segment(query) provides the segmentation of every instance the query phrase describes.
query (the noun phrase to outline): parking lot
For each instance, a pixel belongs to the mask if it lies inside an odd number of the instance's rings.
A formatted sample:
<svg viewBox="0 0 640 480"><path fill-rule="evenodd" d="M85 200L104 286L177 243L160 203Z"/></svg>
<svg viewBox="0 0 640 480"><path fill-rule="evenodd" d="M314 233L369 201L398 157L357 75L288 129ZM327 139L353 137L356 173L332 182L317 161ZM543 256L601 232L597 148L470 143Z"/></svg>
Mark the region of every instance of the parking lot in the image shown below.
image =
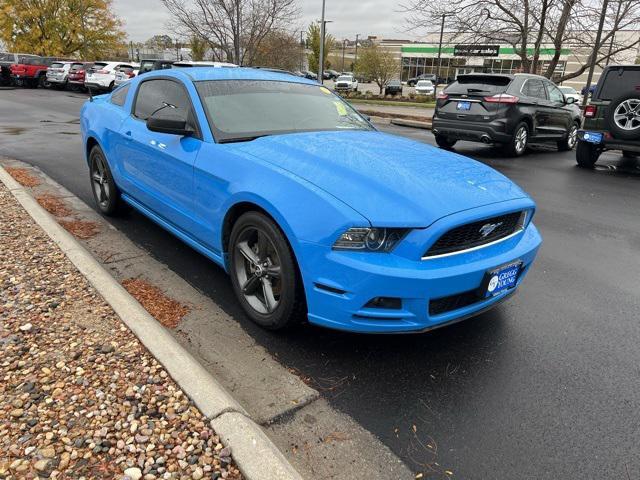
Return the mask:
<svg viewBox="0 0 640 480"><path fill-rule="evenodd" d="M431 478L494 479L531 479L640 478L640 432L635 421L640 403L638 356L640 305L640 226L639 163L606 152L595 170L577 169L574 152L561 153L548 146L535 146L523 158L509 158L490 146L460 142L455 150L496 168L523 187L539 203L535 221L545 240L537 262L518 295L496 310L456 325L422 335L370 336L348 334L306 326L289 333L275 334L254 327L239 309L226 274L203 257L137 213L112 221L114 226L219 305L278 360L312 382L335 408L349 415L379 438L413 470L433 470ZM0 91L0 154L35 165L93 207L87 167L84 162L79 131L79 110L87 96L78 93L20 89ZM434 145L430 131L382 125L379 129Z"/></svg>

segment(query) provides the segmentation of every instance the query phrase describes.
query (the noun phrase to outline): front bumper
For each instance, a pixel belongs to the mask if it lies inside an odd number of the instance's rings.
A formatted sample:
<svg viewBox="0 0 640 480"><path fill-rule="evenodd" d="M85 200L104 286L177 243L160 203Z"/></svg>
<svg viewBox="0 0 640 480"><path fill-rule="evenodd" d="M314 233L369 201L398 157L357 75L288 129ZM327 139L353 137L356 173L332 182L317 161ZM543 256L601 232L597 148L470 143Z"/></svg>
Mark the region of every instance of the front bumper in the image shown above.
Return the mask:
<svg viewBox="0 0 640 480"><path fill-rule="evenodd" d="M487 137L491 142L506 143L512 140L512 134L506 133L506 123L499 121L481 123L451 120L434 117L433 120L432 132L436 135L441 135L451 139L478 142L483 142L483 138Z"/></svg>
<svg viewBox="0 0 640 480"><path fill-rule="evenodd" d="M541 243L541 238L535 226L531 222L526 229L510 239L474 251L446 257L423 260L403 258L395 254L362 253L335 251L326 246L302 242L302 257L305 261L301 268L305 286L310 322L328 328L365 333L416 333L430 330L480 314L494 307L512 295L520 285L531 267ZM487 299L479 295L476 300L437 314L430 313L431 301L470 293L479 290L487 272L515 260L522 261L523 266L515 287ZM366 304L375 297L401 298L401 307L397 309L366 308Z"/></svg>

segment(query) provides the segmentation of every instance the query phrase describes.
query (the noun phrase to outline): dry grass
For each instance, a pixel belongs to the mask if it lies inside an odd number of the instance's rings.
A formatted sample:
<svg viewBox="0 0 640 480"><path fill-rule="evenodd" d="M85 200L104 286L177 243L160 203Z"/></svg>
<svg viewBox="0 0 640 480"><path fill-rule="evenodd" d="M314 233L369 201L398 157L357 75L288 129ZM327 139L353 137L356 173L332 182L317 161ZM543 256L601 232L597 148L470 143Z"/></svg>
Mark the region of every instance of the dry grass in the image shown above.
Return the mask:
<svg viewBox="0 0 640 480"><path fill-rule="evenodd" d="M58 222L68 231L73 235L78 238L83 239L89 239L93 237L99 233L99 227L98 223L78 220L67 221L61 220Z"/></svg>
<svg viewBox="0 0 640 480"><path fill-rule="evenodd" d="M51 214L57 217L68 217L73 214L72 210L58 197L49 194L45 194L40 196L36 198L37 202L46 210Z"/></svg>
<svg viewBox="0 0 640 480"><path fill-rule="evenodd" d="M144 280L137 278L132 278L122 282L123 287L160 323L164 326L172 329L176 328L184 316L189 313L189 308L181 304L177 301L166 296L160 289Z"/></svg>
<svg viewBox="0 0 640 480"><path fill-rule="evenodd" d="M10 167L6 167L6 170L17 182L26 187L34 187L40 185L40 180L36 177L31 174L27 169L23 168Z"/></svg>

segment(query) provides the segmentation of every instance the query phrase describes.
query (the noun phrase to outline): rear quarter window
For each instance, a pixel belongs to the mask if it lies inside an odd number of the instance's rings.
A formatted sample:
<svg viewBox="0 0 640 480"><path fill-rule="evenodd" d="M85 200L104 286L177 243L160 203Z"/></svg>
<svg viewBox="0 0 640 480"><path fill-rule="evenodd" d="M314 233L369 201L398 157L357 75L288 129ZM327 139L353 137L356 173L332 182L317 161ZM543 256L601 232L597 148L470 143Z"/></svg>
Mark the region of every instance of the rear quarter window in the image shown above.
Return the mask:
<svg viewBox="0 0 640 480"><path fill-rule="evenodd" d="M111 96L111 103L117 105L121 107L125 104L130 85L131 84L126 84L113 92Z"/></svg>
<svg viewBox="0 0 640 480"><path fill-rule="evenodd" d="M445 92L449 94L472 94L477 93L482 95L487 94L491 95L505 92L513 79L509 77L495 76L479 75L466 75L460 77L446 88Z"/></svg>

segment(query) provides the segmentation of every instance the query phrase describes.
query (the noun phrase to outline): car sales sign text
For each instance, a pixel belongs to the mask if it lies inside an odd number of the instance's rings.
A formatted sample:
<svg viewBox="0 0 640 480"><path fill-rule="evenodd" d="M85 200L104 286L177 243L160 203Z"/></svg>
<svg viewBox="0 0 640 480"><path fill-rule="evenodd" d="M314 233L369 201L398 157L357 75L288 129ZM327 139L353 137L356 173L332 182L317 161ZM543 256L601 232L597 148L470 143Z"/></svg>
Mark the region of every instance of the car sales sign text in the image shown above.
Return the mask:
<svg viewBox="0 0 640 480"><path fill-rule="evenodd" d="M495 57L499 56L499 52L500 48L499 45L481 45L463 44L459 44L454 46L454 56L464 56Z"/></svg>

